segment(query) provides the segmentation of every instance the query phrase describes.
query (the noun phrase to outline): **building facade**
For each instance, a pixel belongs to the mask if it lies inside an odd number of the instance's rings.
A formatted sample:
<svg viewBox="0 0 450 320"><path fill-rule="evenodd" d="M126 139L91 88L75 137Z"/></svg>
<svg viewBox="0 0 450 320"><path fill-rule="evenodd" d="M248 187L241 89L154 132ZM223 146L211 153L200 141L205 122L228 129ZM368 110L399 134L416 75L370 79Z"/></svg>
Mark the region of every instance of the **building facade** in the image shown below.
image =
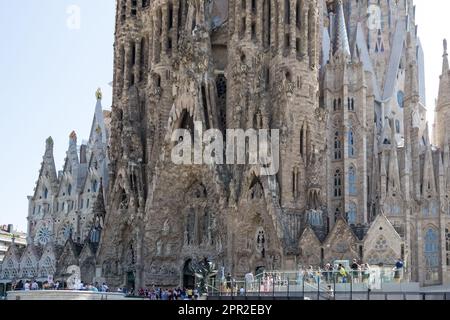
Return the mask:
<svg viewBox="0 0 450 320"><path fill-rule="evenodd" d="M111 136L111 171L106 223L98 255L102 276L116 286L185 285L193 281L190 265L207 257L237 276L263 269L295 270L301 265L318 265L335 260L356 258L371 264L393 265L399 257L406 261L408 279L427 285L449 282L448 169L450 165L445 145L431 146L426 118L423 52L415 23L415 8L412 1L322 1L318 0L252 1L248 0L186 1L124 1L117 1L114 90ZM258 165L226 166L175 165L170 161L173 129L194 129L195 122L201 122L204 129L280 129L280 170L276 175L263 176ZM444 74L438 109L446 111Z"/></svg>
<svg viewBox="0 0 450 320"><path fill-rule="evenodd" d="M75 266L79 271L75 273L84 275L79 280L91 283L95 275L95 256L103 226L105 214L104 203L108 182L108 162L107 147L109 136L109 127L110 115L109 111L104 111L101 104L101 92L97 91L96 95L97 101L89 139L86 143L78 144L76 132L71 132L69 139L69 145L62 170L57 172L53 152L54 143L51 137L46 140L45 151L33 195L28 197L29 208L28 213L27 248L20 246L17 241L9 247L0 269L0 282L10 285L14 281L35 279L40 282L44 282L50 279L66 280L71 275L67 268Z"/></svg>
<svg viewBox="0 0 450 320"><path fill-rule="evenodd" d="M10 246L14 243L21 248L26 247L27 243L26 238L26 234L21 232L16 231L13 229L13 225L5 225L0 227L0 264L2 263L8 250Z"/></svg>
<svg viewBox="0 0 450 320"><path fill-rule="evenodd" d="M111 287L192 286L194 279L192 266L206 257L237 277L263 270L296 270L301 266L317 266L338 260L358 260L376 265L393 265L400 258L406 261L406 279L426 285L450 283L450 213L448 199L450 192L450 150L448 138L449 72L446 41L433 146L430 140L426 114L423 52L418 36L413 1L365 0L191 0L117 0L114 58L113 104L110 119L110 131L102 128L101 111L97 111L89 144L77 150L76 134L71 134L64 171L56 175L52 151L53 142L49 138L35 195L30 197L29 228L30 255L41 257L34 265L53 266L48 273L63 275L68 266L79 266L82 279L105 279ZM210 129L240 129L246 132L279 129L279 171L265 176L266 168L263 164L221 165L200 165L194 151L192 164L175 165L171 156L174 148L196 142L191 136L174 136L175 129L186 129L195 135ZM277 140L278 136L270 135L269 141ZM47 253L32 253L39 248ZM21 264L19 256L12 265Z"/></svg>

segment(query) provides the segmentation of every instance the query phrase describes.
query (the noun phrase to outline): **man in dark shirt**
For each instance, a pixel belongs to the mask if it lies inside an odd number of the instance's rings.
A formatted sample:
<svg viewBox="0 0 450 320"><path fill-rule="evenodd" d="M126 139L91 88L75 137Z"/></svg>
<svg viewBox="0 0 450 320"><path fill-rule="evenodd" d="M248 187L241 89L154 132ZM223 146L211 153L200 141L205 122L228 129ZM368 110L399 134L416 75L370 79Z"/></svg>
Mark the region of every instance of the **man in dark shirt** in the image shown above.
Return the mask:
<svg viewBox="0 0 450 320"><path fill-rule="evenodd" d="M354 259L352 265L351 264L352 274L352 278L353 282L357 282L358 278L359 279L358 275L360 268L359 264L358 264L356 259Z"/></svg>

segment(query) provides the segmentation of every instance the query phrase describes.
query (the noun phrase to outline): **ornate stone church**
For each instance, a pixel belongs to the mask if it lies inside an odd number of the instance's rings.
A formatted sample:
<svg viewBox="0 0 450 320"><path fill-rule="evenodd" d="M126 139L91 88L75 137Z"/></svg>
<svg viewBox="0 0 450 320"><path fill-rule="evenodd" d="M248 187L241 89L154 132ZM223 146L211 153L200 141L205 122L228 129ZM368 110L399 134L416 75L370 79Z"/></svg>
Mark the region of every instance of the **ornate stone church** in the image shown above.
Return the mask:
<svg viewBox="0 0 450 320"><path fill-rule="evenodd" d="M75 266L78 270L77 275L86 283L92 282L95 275L96 255L106 212L104 199L107 199L108 171L107 141L109 140L110 112L103 110L101 103L102 95L98 90L96 94L97 100L89 140L78 145L78 139L75 131L70 134L68 147L62 170L57 172L53 153L54 141L50 136L46 141L44 154L33 195L28 197L29 202L27 240L28 246L24 249L14 244L10 247L0 268L0 286L5 285L8 290L13 281L35 279L41 283L53 279L67 282L68 278L72 275L69 268Z"/></svg>
<svg viewBox="0 0 450 320"><path fill-rule="evenodd" d="M407 279L426 285L450 283L450 132L450 76L446 41L444 44L443 67L432 142L426 116L424 56L415 21L413 0L117 0L114 58L114 83L110 130L100 130L102 139L108 138L107 157L97 161L102 174L92 176L77 157L73 135L64 172L58 179L52 167L51 141L47 141L47 149L40 180L47 182L49 195L70 201L65 206L82 206L83 201L72 202L68 184L81 195L94 191L92 180L99 183L97 207L90 216L105 217L97 229L69 213L66 218L78 222L67 228L58 218L58 200L49 212L39 181L36 194L30 201L39 205L43 218L30 219L30 239L44 250L42 225L58 225L59 233L50 238L64 245L67 251L77 251L89 233L100 241L84 241L90 268L83 267L82 254L66 253L81 269L81 276L106 280L111 287L186 286L192 283L191 265L207 258L237 277L263 270L297 270L302 266L319 266L338 260L357 260L374 265L393 266L399 257L405 261ZM204 129L278 129L280 133L280 165L277 175L263 176L259 165L175 165L171 159L174 129L193 129L196 122L201 122ZM81 170L88 179L76 178ZM60 201L59 210L67 210Z"/></svg>

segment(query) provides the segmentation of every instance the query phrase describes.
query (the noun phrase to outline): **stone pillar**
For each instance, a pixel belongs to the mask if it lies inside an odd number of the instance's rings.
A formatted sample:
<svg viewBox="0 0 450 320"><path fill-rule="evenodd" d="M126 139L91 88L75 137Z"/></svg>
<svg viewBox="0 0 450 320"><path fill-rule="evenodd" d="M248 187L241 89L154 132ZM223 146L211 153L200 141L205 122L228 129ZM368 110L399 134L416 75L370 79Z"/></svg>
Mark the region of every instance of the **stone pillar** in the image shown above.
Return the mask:
<svg viewBox="0 0 450 320"><path fill-rule="evenodd" d="M162 12L162 31L161 40L162 44L161 53L163 53L162 57L163 56L167 56L166 55L168 52L168 4L166 3L167 4L161 6Z"/></svg>
<svg viewBox="0 0 450 320"><path fill-rule="evenodd" d="M251 0L247 0L246 3L246 24L245 37L246 41L251 41L252 39L252 16L253 18L252 9L252 2Z"/></svg>
<svg viewBox="0 0 450 320"><path fill-rule="evenodd" d="M271 8L270 10L271 12L269 24L269 29L268 31L271 35L270 39L270 43L269 45L272 50L276 50L277 48L276 38L277 26L275 22L276 22L276 12L277 14L275 1L269 1L269 5Z"/></svg>
<svg viewBox="0 0 450 320"><path fill-rule="evenodd" d="M290 29L290 47L291 45L290 52L292 57L295 58L296 54L296 21L297 17L296 12L296 0L290 0L291 14L290 22L290 26L289 31Z"/></svg>
<svg viewBox="0 0 450 320"><path fill-rule="evenodd" d="M278 21L278 50L279 50L281 54L283 54L284 48L284 34L285 30L284 25L284 12L285 12L283 0L279 2Z"/></svg>
<svg viewBox="0 0 450 320"><path fill-rule="evenodd" d="M306 1L302 1L302 6L303 4L301 11L302 13L301 26L300 34L301 32L301 37L300 55L303 60L306 56L308 52L308 28L309 24L308 21L309 11L308 7L305 2Z"/></svg>
<svg viewBox="0 0 450 320"><path fill-rule="evenodd" d="M132 70L130 70L131 59L131 47L129 42L127 42L125 46L125 50L124 53L125 57L124 62L124 70L123 74L124 76L123 87L123 91L127 91L130 86L130 77L132 74Z"/></svg>
<svg viewBox="0 0 450 320"><path fill-rule="evenodd" d="M180 12L179 11L180 5L178 0L174 0L173 11L173 19L172 38L172 51L174 55L178 55L178 31L180 27L178 24L179 19L178 17Z"/></svg>
<svg viewBox="0 0 450 320"><path fill-rule="evenodd" d="M141 58L142 50L144 50L145 49L141 47L142 41L142 39L136 38L135 45L135 57L134 74L134 82L135 84L139 83L142 79L140 77L141 72L140 71L143 66L141 64Z"/></svg>
<svg viewBox="0 0 450 320"><path fill-rule="evenodd" d="M263 19L264 19L263 15L263 11L264 1L257 1L256 20L256 38L257 38L256 42L262 47L264 46L264 40L263 23Z"/></svg>

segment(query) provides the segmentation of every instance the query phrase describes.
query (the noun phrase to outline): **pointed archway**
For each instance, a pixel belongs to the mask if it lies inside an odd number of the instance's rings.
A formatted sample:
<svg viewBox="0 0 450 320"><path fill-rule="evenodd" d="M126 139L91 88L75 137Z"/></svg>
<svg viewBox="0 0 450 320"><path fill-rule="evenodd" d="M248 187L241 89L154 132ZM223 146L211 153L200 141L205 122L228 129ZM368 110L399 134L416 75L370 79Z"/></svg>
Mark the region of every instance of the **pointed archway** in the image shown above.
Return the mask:
<svg viewBox="0 0 450 320"><path fill-rule="evenodd" d="M194 289L195 285L195 277L194 273L192 269L192 260L190 259L186 261L183 268L183 287L187 289Z"/></svg>

